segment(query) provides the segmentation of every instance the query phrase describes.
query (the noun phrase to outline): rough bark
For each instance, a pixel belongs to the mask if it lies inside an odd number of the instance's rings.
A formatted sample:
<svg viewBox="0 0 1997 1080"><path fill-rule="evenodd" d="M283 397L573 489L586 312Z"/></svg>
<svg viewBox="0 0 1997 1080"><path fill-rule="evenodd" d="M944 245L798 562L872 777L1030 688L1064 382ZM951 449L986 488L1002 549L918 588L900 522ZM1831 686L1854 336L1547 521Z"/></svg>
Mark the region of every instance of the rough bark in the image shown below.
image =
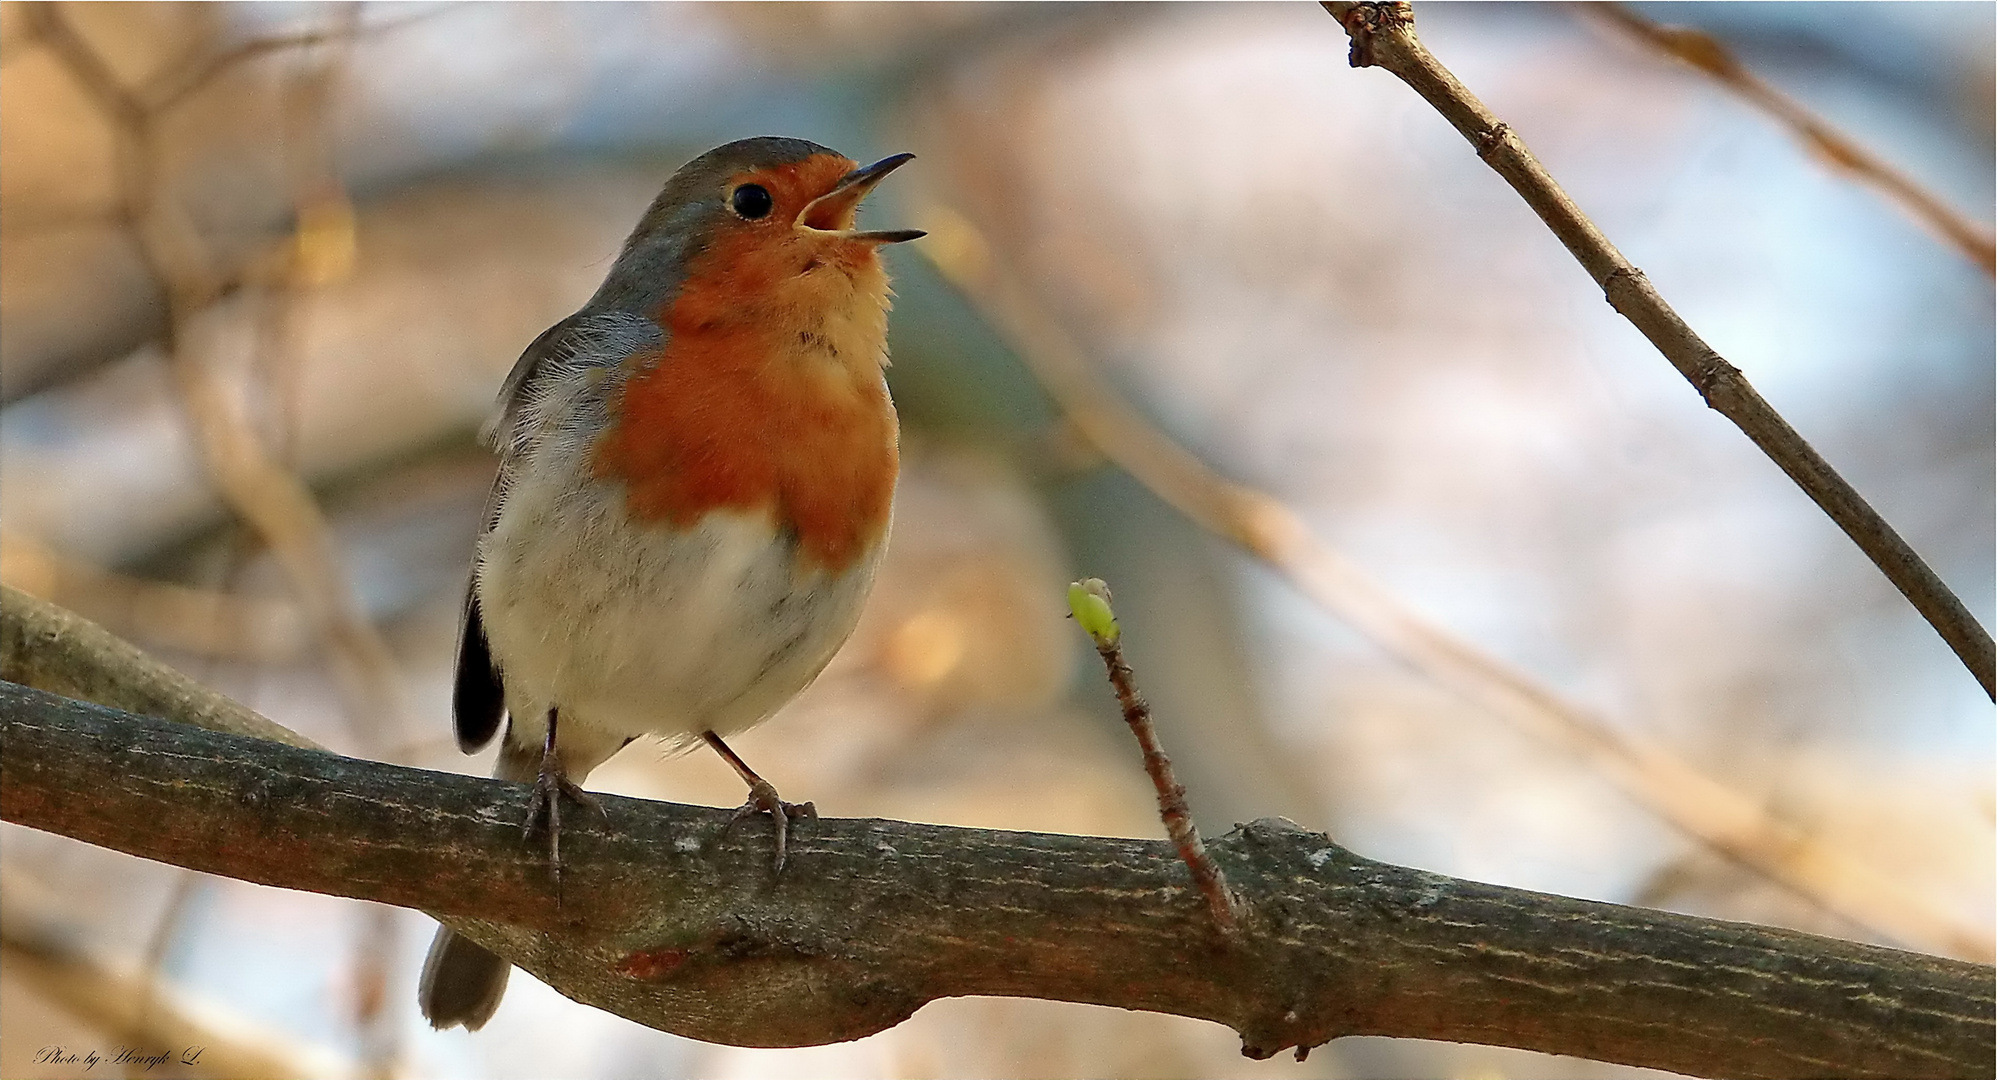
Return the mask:
<svg viewBox="0 0 1997 1080"><path fill-rule="evenodd" d="M604 796L605 816L578 818L567 838L564 896L554 895L539 848L520 842L526 786L385 765L149 718L0 683L0 812L7 820L209 873L429 910L573 998L688 1037L745 1045L801 1045L856 1038L896 1024L929 999L957 995L1015 995L1094 1003L1204 1018L1235 1027L1253 1057L1358 1033L1491 1043L1713 1076L1990 1076L1993 1068L1991 968L1785 931L1494 887L1365 860L1290 822L1264 819L1209 845L1246 907L1239 938L1218 935L1168 842L973 830L888 821L824 819L800 824L789 869L774 878L760 828L723 833L729 811Z"/></svg>

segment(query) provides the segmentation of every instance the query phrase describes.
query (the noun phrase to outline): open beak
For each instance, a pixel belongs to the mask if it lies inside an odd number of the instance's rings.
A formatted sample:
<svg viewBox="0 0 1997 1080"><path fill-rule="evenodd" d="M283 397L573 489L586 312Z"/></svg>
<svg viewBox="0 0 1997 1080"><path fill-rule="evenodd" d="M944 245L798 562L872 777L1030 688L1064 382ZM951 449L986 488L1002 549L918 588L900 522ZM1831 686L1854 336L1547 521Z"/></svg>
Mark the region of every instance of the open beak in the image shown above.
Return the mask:
<svg viewBox="0 0 1997 1080"><path fill-rule="evenodd" d="M799 215L796 223L798 227L820 235L873 244L886 244L910 241L926 235L921 229L858 231L850 227L860 202L886 175L914 158L913 154L904 153L891 156L848 173L828 192L809 203Z"/></svg>

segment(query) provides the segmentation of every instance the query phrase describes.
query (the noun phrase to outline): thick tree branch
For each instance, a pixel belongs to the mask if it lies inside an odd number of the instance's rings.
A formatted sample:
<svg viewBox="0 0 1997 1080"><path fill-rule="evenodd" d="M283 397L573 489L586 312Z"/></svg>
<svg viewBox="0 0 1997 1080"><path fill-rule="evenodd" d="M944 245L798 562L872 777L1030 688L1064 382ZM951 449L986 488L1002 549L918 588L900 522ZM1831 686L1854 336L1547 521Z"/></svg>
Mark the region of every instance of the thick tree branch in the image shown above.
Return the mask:
<svg viewBox="0 0 1997 1080"><path fill-rule="evenodd" d="M1351 36L1351 62L1354 67L1379 66L1400 78L1426 100L1470 142L1478 156L1513 187L1598 284L1613 307L1631 322L1700 393L1709 406L1733 421L1780 468L1858 545L1935 629L1995 701L1997 697L1997 645L1959 599L1894 529L1755 391L1743 374L1703 341L1578 207L1527 149L1521 139L1423 47L1416 37L1409 3L1356 3L1325 0L1323 5Z"/></svg>
<svg viewBox="0 0 1997 1080"><path fill-rule="evenodd" d="M1478 884L1363 859L1288 821L1260 820L1215 840L1210 850L1249 902L1243 937L1231 943L1216 932L1167 842L826 818L801 829L785 877L770 876L763 836L722 836L730 811L604 797L605 814L568 834L565 901L555 901L541 851L518 841L526 787L360 761L198 729L0 684L0 811L10 820L206 872L435 911L572 998L692 1038L752 1046L801 1046L874 1034L942 995L1005 994L1170 1012L1232 1025L1253 1057L1358 1033L1493 1043L1714 1076L1962 1076L1991 1073L1991 970L1985 966L1789 932Z"/></svg>
<svg viewBox="0 0 1997 1080"><path fill-rule="evenodd" d="M730 811L605 797L605 819L581 818L570 836L564 902L552 895L540 850L518 840L527 787L384 765L104 708L0 683L0 817L137 855L236 878L426 909L581 1002L694 1038L748 1045L799 1045L856 1038L898 1023L929 999L960 995L1032 996L1166 1012L1228 1023L1257 1057L1354 1033L1492 1043L1714 1076L1992 1076L1991 968L1785 931L1504 889L1372 862L1287 822L1263 820L1213 841L1209 850L1248 905L1239 935L1218 935L1169 843L960 829L885 821L824 819L803 828L784 877L769 874L765 839L746 829L722 836ZM211 701L186 701L171 687L149 695L172 715L252 727ZM42 677L119 687L123 671L86 681L56 662L35 667ZM11 634L3 674L18 676L29 634ZM72 643L63 652L73 663L94 654Z"/></svg>
<svg viewBox="0 0 1997 1080"><path fill-rule="evenodd" d="M1235 1027L1252 1057L1358 1033L1502 1044L1713 1076L1990 1076L1993 1050L1990 968L1777 930L1499 888L1372 862L1287 822L1265 819L1216 840L1210 849L1249 904L1240 938L1218 935L1169 843L975 830L876 820L819 820L795 835L791 868L773 880L761 836L722 837L729 811L605 797L605 819L583 818L567 839L564 901L548 886L542 852L518 839L527 787L356 760L188 727L0 683L0 810L8 820L205 872L433 911L573 998L688 1037L744 1045L806 1045L860 1037L899 1023L929 999L961 995L1033 996L1195 1016Z"/></svg>

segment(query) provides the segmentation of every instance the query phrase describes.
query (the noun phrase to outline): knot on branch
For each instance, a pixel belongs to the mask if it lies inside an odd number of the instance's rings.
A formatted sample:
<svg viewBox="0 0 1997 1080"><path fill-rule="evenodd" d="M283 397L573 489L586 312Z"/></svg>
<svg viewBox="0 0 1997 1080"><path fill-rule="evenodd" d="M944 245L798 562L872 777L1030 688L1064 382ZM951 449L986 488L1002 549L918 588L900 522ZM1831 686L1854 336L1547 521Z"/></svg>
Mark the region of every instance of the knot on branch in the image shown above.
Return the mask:
<svg viewBox="0 0 1997 1080"><path fill-rule="evenodd" d="M1499 122L1478 137L1475 146L1477 156L1488 163L1491 155L1504 141L1511 131L1509 125L1503 122Z"/></svg>
<svg viewBox="0 0 1997 1080"><path fill-rule="evenodd" d="M778 1047L816 1045L865 1037L903 1022L932 997L883 980L878 966L816 935L731 917L692 938L625 952L610 961L609 969L660 996L660 1015L647 1021L666 1030L681 1030L675 1019L685 1019L683 1035L746 1046Z"/></svg>
<svg viewBox="0 0 1997 1080"><path fill-rule="evenodd" d="M1647 284L1646 274L1634 266L1622 265L1611 271L1601 283L1605 298L1618 312L1627 315L1625 308L1635 295L1645 291Z"/></svg>
<svg viewBox="0 0 1997 1080"><path fill-rule="evenodd" d="M1330 1041L1336 1036L1328 1034L1316 1036L1306 1034L1286 1035L1272 1031L1266 1034L1258 1030L1256 1035L1243 1034L1242 1056L1255 1060L1265 1060L1284 1049L1294 1047L1294 1060L1301 1062L1306 1060L1311 1049ZM1294 1022L1299 1018L1299 1011L1293 1009L1284 1013L1284 1020Z"/></svg>
<svg viewBox="0 0 1997 1080"><path fill-rule="evenodd" d="M1402 28L1413 24L1412 6L1404 0L1378 3L1338 3L1327 0L1322 5L1333 17L1338 19L1350 38L1349 65L1354 68L1376 66L1373 48L1373 36L1381 31Z"/></svg>
<svg viewBox="0 0 1997 1080"><path fill-rule="evenodd" d="M1312 830L1290 819L1283 817L1263 817L1245 824L1238 824L1231 835L1259 847L1291 842L1299 838L1330 841L1328 834Z"/></svg>
<svg viewBox="0 0 1997 1080"><path fill-rule="evenodd" d="M1349 1021L1353 1002L1344 992L1315 978L1324 972L1305 973L1286 965L1280 957L1253 950L1241 960L1255 971L1254 981L1261 989L1250 1012L1231 1023L1241 1035L1243 1056L1264 1061L1285 1049L1293 1049L1296 1061L1305 1061L1311 1049L1357 1031ZM1247 860L1258 876L1279 878L1299 874L1319 876L1331 862L1343 869L1357 858L1322 833L1281 817L1268 817L1239 826L1215 842L1216 849L1227 849L1234 858ZM1265 906L1257 931L1279 937L1294 932L1282 904Z"/></svg>
<svg viewBox="0 0 1997 1080"><path fill-rule="evenodd" d="M1714 351L1709 349L1696 361L1693 382L1708 407L1725 413L1728 409L1716 399L1736 397L1742 377L1740 370Z"/></svg>
<svg viewBox="0 0 1997 1080"><path fill-rule="evenodd" d="M794 964L808 964L827 957L827 950L821 945L758 931L746 925L738 923L716 927L694 941L631 952L612 967L619 973L644 982L662 982L682 977L697 978L713 969L727 968L729 978L742 978L741 965L760 964L778 967Z"/></svg>
<svg viewBox="0 0 1997 1080"><path fill-rule="evenodd" d="M1606 300L1612 308L1642 330L1644 324L1638 321L1638 317L1649 312L1652 308L1646 301L1646 296L1656 296L1643 271L1632 265L1624 264L1611 271L1599 282ZM1682 370L1682 366L1667 353L1667 359ZM1689 377L1691 372L1682 372Z"/></svg>
<svg viewBox="0 0 1997 1080"><path fill-rule="evenodd" d="M1736 398L1744 381L1739 370L1693 335L1690 342L1697 355L1688 356L1667 354L1667 358L1696 389L1708 407L1733 416L1721 400ZM1612 307L1649 335L1647 317L1663 305L1642 271L1634 266L1622 265L1611 271L1601 282L1605 297Z"/></svg>

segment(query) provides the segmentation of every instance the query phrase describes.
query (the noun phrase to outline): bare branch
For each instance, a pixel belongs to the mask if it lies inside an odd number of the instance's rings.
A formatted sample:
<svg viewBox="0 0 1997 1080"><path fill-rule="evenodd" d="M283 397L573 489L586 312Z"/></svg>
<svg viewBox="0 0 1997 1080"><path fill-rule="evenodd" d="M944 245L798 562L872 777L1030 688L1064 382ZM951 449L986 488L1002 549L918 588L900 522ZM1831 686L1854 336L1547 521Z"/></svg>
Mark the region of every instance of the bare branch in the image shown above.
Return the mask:
<svg viewBox="0 0 1997 1080"><path fill-rule="evenodd" d="M339 27L249 38L215 52L204 48L184 57L137 88L124 86L89 45L58 15L51 0L38 0L24 13L22 34L0 54L0 64L10 62L33 45L46 45L56 50L67 66L94 69L83 80L86 90L134 126L173 110L228 71L259 57L390 32L456 9L457 3L443 3L399 17L365 25L344 19Z"/></svg>
<svg viewBox="0 0 1997 1080"><path fill-rule="evenodd" d="M23 28L29 39L50 49L106 119L125 132L137 130L148 122L148 112L143 100L119 80L107 62L72 26L52 0L36 0L24 5L22 12Z"/></svg>
<svg viewBox="0 0 1997 1080"><path fill-rule="evenodd" d="M1180 1014L1234 1026L1255 1058L1356 1033L1506 1044L1710 1076L1991 1076L1993 972L1988 967L1788 932L1494 887L1371 862L1289 822L1265 819L1215 840L1210 849L1249 904L1240 938L1217 936L1169 843L963 829L877 820L818 820L796 837L792 865L781 880L768 875L765 838L724 834L729 811L603 796L605 814L570 833L563 900L547 884L543 854L517 836L527 787L378 764L212 732L0 684L0 817L209 873L429 910L573 998L687 1037L741 1045L806 1045L857 1038L899 1023L929 999L963 995L1031 996Z"/></svg>
<svg viewBox="0 0 1997 1080"><path fill-rule="evenodd" d="M264 539L295 590L300 603L331 650L350 709L365 731L397 731L404 709L396 665L385 643L361 610L342 569L330 529L311 491L298 477L271 458L243 416L231 406L219 381L201 358L184 354L172 363L172 371L205 462L228 502Z"/></svg>
<svg viewBox="0 0 1997 1080"><path fill-rule="evenodd" d="M1512 185L1603 290L1610 304L1630 321L1700 393L1709 406L1729 418L1843 529L1936 630L1992 698L1997 701L1997 645L1958 598L1894 529L1758 394L1741 373L1704 342L1663 299L1641 271L1631 264L1579 209L1527 149L1515 131L1501 121L1422 46L1414 34L1412 9L1408 3L1357 3L1327 0L1323 4L1352 38L1351 61L1354 67L1380 66L1406 82L1465 136L1481 159Z"/></svg>
<svg viewBox="0 0 1997 1080"><path fill-rule="evenodd" d="M1276 570L1303 594L1436 682L1521 729L1577 755L1659 818L1760 875L1893 940L1983 960L1997 951L1988 929L1943 912L1927 897L1849 857L1842 850L1796 829L1666 750L1622 731L1519 671L1422 617L1316 536L1294 510L1266 492L1228 480L1149 423L1106 382L1081 347L1002 265L974 225L953 210L932 206L922 220L930 235L921 252L1001 331L1077 432L1152 492L1202 527L1238 545Z"/></svg>
<svg viewBox="0 0 1997 1080"><path fill-rule="evenodd" d="M155 78L144 92L148 110L154 114L170 111L223 73L250 60L275 52L305 48L336 41L350 35L346 29L318 30L248 39L221 51L190 58Z"/></svg>
<svg viewBox="0 0 1997 1080"><path fill-rule="evenodd" d="M1240 937L1216 935L1170 844L822 818L796 839L795 866L771 879L764 837L725 831L731 811L604 797L606 819L585 818L571 835L565 899L550 890L542 851L518 840L527 787L358 761L313 750L305 740L177 674L73 614L0 587L0 679L0 818L227 877L422 908L574 998L667 1031L734 1045L800 1045L857 1038L897 1023L932 998L969 994L1031 996L1174 1013L1228 1023L1256 1057L1359 1033L1501 1044L1715 1076L1955 1076L1992 1074L1991 968L1796 933L1481 885L1364 860L1288 822L1262 821L1214 841L1210 850L1248 904ZM177 723L55 697L14 681L146 706Z"/></svg>
<svg viewBox="0 0 1997 1080"><path fill-rule="evenodd" d="M1782 122L1808 148L1833 165L1882 191L1887 197L1978 264L1986 274L1997 274L1997 241L1990 229L1968 218L1906 175L1755 75L1714 36L1689 27L1660 25L1644 17L1626 3L1590 2L1582 5L1583 10L1628 33L1638 42L1701 71Z"/></svg>

